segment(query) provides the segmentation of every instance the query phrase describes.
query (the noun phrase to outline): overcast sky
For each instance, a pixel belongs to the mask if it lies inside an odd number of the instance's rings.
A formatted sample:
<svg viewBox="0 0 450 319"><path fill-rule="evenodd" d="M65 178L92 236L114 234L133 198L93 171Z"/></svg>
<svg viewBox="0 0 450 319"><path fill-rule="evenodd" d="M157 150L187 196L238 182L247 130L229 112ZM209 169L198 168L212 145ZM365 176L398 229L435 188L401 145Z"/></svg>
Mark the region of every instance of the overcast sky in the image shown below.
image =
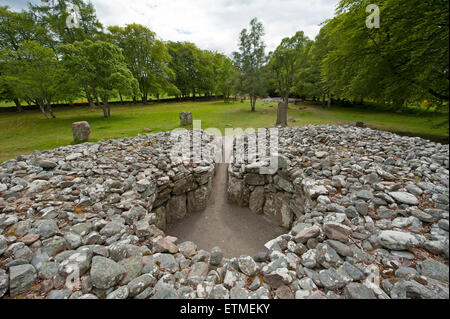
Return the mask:
<svg viewBox="0 0 450 319"><path fill-rule="evenodd" d="M313 40L320 30L319 24L333 16L338 0L135 0L131 1L117 0L91 0L95 7L100 21L106 26L113 25L124 25L132 23L142 24L148 27L164 40L183 41L189 41L194 43L202 49L216 50L228 54L236 50L240 31L248 26L251 19L256 16L263 24L265 28L265 42L267 46L267 51L274 50L284 37L293 36L297 30L302 30ZM14 9L19 10L27 7L27 0L0 0L0 5L7 5ZM32 3L39 3L39 0L31 0Z"/></svg>

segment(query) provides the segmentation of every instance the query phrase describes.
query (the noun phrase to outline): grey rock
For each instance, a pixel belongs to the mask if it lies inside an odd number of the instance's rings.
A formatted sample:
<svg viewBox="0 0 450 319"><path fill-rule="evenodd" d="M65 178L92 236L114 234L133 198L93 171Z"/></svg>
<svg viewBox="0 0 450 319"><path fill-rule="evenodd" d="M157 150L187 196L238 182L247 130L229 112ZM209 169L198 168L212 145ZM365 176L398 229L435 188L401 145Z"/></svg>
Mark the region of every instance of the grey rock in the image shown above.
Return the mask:
<svg viewBox="0 0 450 319"><path fill-rule="evenodd" d="M348 262L346 261L341 267L342 270L349 276L354 280L357 281L362 280L364 277L364 273L359 269Z"/></svg>
<svg viewBox="0 0 450 319"><path fill-rule="evenodd" d="M91 129L89 123L85 121L81 121L83 122L78 122L72 123L72 128L73 138L75 142L80 142L89 140L91 132Z"/></svg>
<svg viewBox="0 0 450 319"><path fill-rule="evenodd" d="M3 269L0 269L0 298L1 298L5 295L8 290L9 286L9 277Z"/></svg>
<svg viewBox="0 0 450 319"><path fill-rule="evenodd" d="M356 193L357 198L362 199L367 201L372 199L374 198L373 193L367 190L362 190Z"/></svg>
<svg viewBox="0 0 450 319"><path fill-rule="evenodd" d="M211 290L208 296L208 299L230 299L230 295L228 290L221 284L217 285L215 285Z"/></svg>
<svg viewBox="0 0 450 319"><path fill-rule="evenodd" d="M125 285L132 281L134 279L141 275L142 270L144 265L143 266L143 262L142 257L132 257L127 259L121 260L118 264L122 266L125 271L125 274L123 278L120 282L121 285Z"/></svg>
<svg viewBox="0 0 450 319"><path fill-rule="evenodd" d="M106 299L127 299L129 295L129 290L128 286L122 286L107 295Z"/></svg>
<svg viewBox="0 0 450 319"><path fill-rule="evenodd" d="M180 125L184 126L188 125L192 125L193 123L193 116L191 112L182 112L179 114L180 120Z"/></svg>
<svg viewBox="0 0 450 319"><path fill-rule="evenodd" d="M336 290L344 287L346 283L344 279L341 275L339 275L337 271L335 269L331 268L329 269L320 271L319 273L319 277L320 281L325 288L329 290Z"/></svg>
<svg viewBox="0 0 450 319"><path fill-rule="evenodd" d="M205 280L208 274L209 269L209 265L207 263L203 262L196 262L198 263L194 263L190 272L188 278L191 282L198 283Z"/></svg>
<svg viewBox="0 0 450 319"><path fill-rule="evenodd" d="M95 256L92 260L92 265L90 275L92 282L93 286L99 289L108 289L119 283L124 277L126 272L125 268L112 260L104 257L99 256Z"/></svg>
<svg viewBox="0 0 450 319"><path fill-rule="evenodd" d="M392 299L434 299L434 293L429 289L417 282L413 280L410 281L401 281L397 283L393 286L391 290L390 295Z"/></svg>
<svg viewBox="0 0 450 319"><path fill-rule="evenodd" d="M378 237L378 243L384 247L389 249L398 250L408 250L419 246L421 244L416 237L410 233L405 232L395 231L386 230L381 232Z"/></svg>
<svg viewBox="0 0 450 319"><path fill-rule="evenodd" d="M55 221L51 220L44 220L40 222L38 228L38 232L41 238L44 239L48 238L54 235L58 232L58 227Z"/></svg>
<svg viewBox="0 0 450 319"><path fill-rule="evenodd" d="M344 289L344 294L346 299L376 299L374 292L370 289L365 286L365 285L358 283L349 283Z"/></svg>
<svg viewBox="0 0 450 319"><path fill-rule="evenodd" d="M10 268L10 297L15 297L24 293L28 291L28 290L33 284L37 278L37 273L35 268L29 264L24 265L14 266Z"/></svg>
<svg viewBox="0 0 450 319"><path fill-rule="evenodd" d="M249 207L251 211L257 214L262 214L265 201L265 192L264 188L265 187L259 186L255 188L255 190L250 194L249 203Z"/></svg>
<svg viewBox="0 0 450 319"><path fill-rule="evenodd" d="M395 276L398 278L404 278L408 276L413 276L418 275L418 273L415 269L408 267L399 267L395 272Z"/></svg>
<svg viewBox="0 0 450 319"><path fill-rule="evenodd" d="M154 290L155 294L150 298L152 299L179 299L177 292L174 287L168 284L161 281L160 281L155 285Z"/></svg>
<svg viewBox="0 0 450 319"><path fill-rule="evenodd" d="M48 295L47 294L46 299L57 299L55 300L69 299L69 298L72 293L72 291L67 289L62 289L64 290L54 290L50 291Z"/></svg>
<svg viewBox="0 0 450 319"><path fill-rule="evenodd" d="M388 194L398 202L403 204L412 205L417 205L419 204L419 200L413 195L409 193L405 192L391 192Z"/></svg>
<svg viewBox="0 0 450 319"><path fill-rule="evenodd" d="M214 247L211 251L211 253L209 263L213 266L219 266L222 261L224 254L220 248L221 247Z"/></svg>
<svg viewBox="0 0 450 319"><path fill-rule="evenodd" d="M56 163L48 159L40 158L37 161L37 165L42 168L45 169L52 169L56 167L57 165Z"/></svg>
<svg viewBox="0 0 450 319"><path fill-rule="evenodd" d="M239 267L242 272L246 275L251 277L255 275L258 270L258 267L256 263L251 256L241 256L238 260Z"/></svg>
<svg viewBox="0 0 450 319"><path fill-rule="evenodd" d="M317 237L320 233L320 228L317 226L310 226L312 227L308 227L301 230L295 235L295 238L294 238L297 243L302 243L302 244L306 243L309 239Z"/></svg>
<svg viewBox="0 0 450 319"><path fill-rule="evenodd" d="M129 295L130 297L134 297L140 294L141 293L151 285L152 285L156 284L156 280L152 275L148 274L144 274L144 275L138 277L134 279L130 282L128 284Z"/></svg>
<svg viewBox="0 0 450 319"><path fill-rule="evenodd" d="M433 260L429 259L425 259L418 268L420 273L425 276L438 280L443 281L448 283L449 281L449 267L440 262Z"/></svg>
<svg viewBox="0 0 450 319"><path fill-rule="evenodd" d="M122 231L123 227L124 226L116 222L110 222L102 228L100 232L100 235L110 237L120 233Z"/></svg>
<svg viewBox="0 0 450 319"><path fill-rule="evenodd" d="M183 254L184 257L189 258L195 255L197 251L197 245L194 243L189 241L185 241L187 242L184 242L178 246L179 252Z"/></svg>
<svg viewBox="0 0 450 319"><path fill-rule="evenodd" d="M317 264L317 252L315 249L311 249L309 250L301 256L301 261L302 265L308 268L315 268Z"/></svg>
<svg viewBox="0 0 450 319"><path fill-rule="evenodd" d="M39 266L41 267L38 267L39 278L44 280L48 280L51 279L58 274L59 266L59 264L54 262L44 262L44 263Z"/></svg>
<svg viewBox="0 0 450 319"><path fill-rule="evenodd" d="M161 269L165 269L173 273L174 273L179 270L179 264L171 254L164 254L158 253L153 256L155 262L158 262Z"/></svg>
<svg viewBox="0 0 450 319"><path fill-rule="evenodd" d="M0 235L0 256L2 256L4 252L5 252L8 247L8 244L6 238L4 236Z"/></svg>

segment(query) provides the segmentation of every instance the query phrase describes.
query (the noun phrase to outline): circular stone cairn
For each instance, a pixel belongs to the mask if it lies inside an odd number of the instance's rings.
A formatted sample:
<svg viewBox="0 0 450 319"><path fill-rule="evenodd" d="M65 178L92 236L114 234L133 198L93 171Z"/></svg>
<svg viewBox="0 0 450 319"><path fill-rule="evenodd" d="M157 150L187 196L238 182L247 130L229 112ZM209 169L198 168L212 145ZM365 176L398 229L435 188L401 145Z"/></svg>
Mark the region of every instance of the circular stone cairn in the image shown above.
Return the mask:
<svg viewBox="0 0 450 319"><path fill-rule="evenodd" d="M181 112L179 116L180 116L180 124L183 126L192 125L193 123L193 116L191 112Z"/></svg>
<svg viewBox="0 0 450 319"><path fill-rule="evenodd" d="M83 142L89 140L91 132L91 129L89 123L85 121L80 121L82 122L76 122L72 124L72 128L73 136L75 142Z"/></svg>
<svg viewBox="0 0 450 319"><path fill-rule="evenodd" d="M382 298L448 298L449 215L448 146L410 137L401 137L391 133L353 127L309 126L281 129L279 153L283 168L273 175L259 175L256 164L234 163L229 167L230 181L228 188L230 199L251 207L287 228L287 233L266 243L267 251L253 256L237 256L233 258L216 258L221 249L216 247L210 252L199 249L194 243L181 243L175 238L165 235L163 229L166 221L183 217L195 203L204 201L215 170L214 163L205 161L197 165L171 158L169 151L172 143L168 132L130 138L67 146L41 153L37 151L0 164L0 297L51 298L236 298ZM81 283L69 290L63 284L76 265L80 271ZM201 143L206 147L214 138L204 132ZM42 167L43 158L55 164ZM52 232L42 232L50 223Z"/></svg>

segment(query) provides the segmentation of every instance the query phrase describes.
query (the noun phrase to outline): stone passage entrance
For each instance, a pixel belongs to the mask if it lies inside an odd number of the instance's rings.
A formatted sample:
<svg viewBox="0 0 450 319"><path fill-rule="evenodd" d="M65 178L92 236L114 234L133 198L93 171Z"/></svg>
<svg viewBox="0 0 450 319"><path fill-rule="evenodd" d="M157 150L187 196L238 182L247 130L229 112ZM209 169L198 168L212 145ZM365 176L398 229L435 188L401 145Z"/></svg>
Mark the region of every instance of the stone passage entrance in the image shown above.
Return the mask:
<svg viewBox="0 0 450 319"><path fill-rule="evenodd" d="M278 226L267 220L260 215L255 214L248 208L230 204L227 200L227 164L219 164L216 171L216 175L214 179L212 193L205 211L187 216L184 219L173 224L167 225L166 234L180 238L178 242L191 241L197 244L199 249L210 251L213 247L218 246L222 249L226 257L230 258L242 255L254 255L258 252L265 250L264 244L268 241L286 232L282 227Z"/></svg>

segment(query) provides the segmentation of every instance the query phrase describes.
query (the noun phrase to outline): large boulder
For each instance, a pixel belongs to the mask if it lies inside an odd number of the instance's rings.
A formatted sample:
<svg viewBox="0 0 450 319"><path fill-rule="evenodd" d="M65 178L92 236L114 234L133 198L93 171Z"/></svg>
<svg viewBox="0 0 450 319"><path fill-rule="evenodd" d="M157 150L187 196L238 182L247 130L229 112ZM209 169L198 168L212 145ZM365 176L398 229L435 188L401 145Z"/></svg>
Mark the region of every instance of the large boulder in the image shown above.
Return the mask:
<svg viewBox="0 0 450 319"><path fill-rule="evenodd" d="M74 141L77 142L85 141L89 140L91 132L91 129L89 123L85 121L81 121L83 122L76 122L72 124L72 129Z"/></svg>

